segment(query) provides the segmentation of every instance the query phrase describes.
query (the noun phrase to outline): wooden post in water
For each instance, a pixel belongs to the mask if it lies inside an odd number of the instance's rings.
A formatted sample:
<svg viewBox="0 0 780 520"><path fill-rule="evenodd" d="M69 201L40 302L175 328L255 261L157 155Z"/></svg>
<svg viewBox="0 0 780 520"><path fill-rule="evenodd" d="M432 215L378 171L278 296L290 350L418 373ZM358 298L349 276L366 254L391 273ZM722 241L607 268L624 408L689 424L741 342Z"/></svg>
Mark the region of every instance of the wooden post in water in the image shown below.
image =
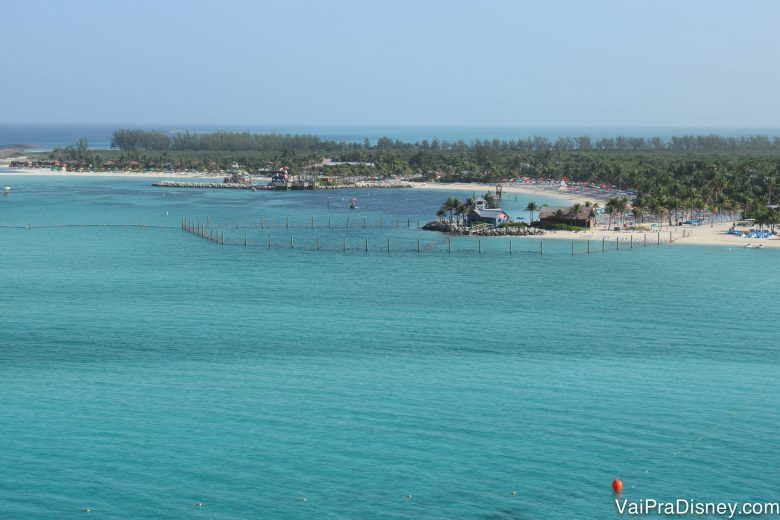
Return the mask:
<svg viewBox="0 0 780 520"><path fill-rule="evenodd" d="M245 232L244 234L244 245L246 248L247 244L247 236Z"/></svg>
<svg viewBox="0 0 780 520"><path fill-rule="evenodd" d="M619 237L617 237L616 240L616 251L619 251Z"/></svg>
<svg viewBox="0 0 780 520"><path fill-rule="evenodd" d="M590 252L590 241L588 238L587 243L587 254L590 254L591 250Z"/></svg>
<svg viewBox="0 0 780 520"><path fill-rule="evenodd" d="M407 219L407 227L410 228L410 219Z"/></svg>
<svg viewBox="0 0 780 520"><path fill-rule="evenodd" d="M387 241L387 252L389 253L391 252L390 239L388 236Z"/></svg>
<svg viewBox="0 0 780 520"><path fill-rule="evenodd" d="M268 235L268 248L270 249L272 246L272 240L270 232Z"/></svg>
<svg viewBox="0 0 780 520"><path fill-rule="evenodd" d="M320 239L318 235L316 238L316 250L319 251L320 249Z"/></svg>
<svg viewBox="0 0 780 520"><path fill-rule="evenodd" d="M314 218L312 215L311 220L311 229L314 229Z"/></svg>
<svg viewBox="0 0 780 520"><path fill-rule="evenodd" d="M291 248L294 248L294 238L292 234L290 236L290 244Z"/></svg>
<svg viewBox="0 0 780 520"><path fill-rule="evenodd" d="M347 238L345 236L343 239L343 251L346 252L347 247L346 240L347 242Z"/></svg>
<svg viewBox="0 0 780 520"><path fill-rule="evenodd" d="M509 254L512 255L512 241L510 238L509 243Z"/></svg>
<svg viewBox="0 0 780 520"><path fill-rule="evenodd" d="M365 238L365 251L367 254L368 250L368 238Z"/></svg>
<svg viewBox="0 0 780 520"><path fill-rule="evenodd" d="M289 217L286 217L285 220L285 225L286 229L289 229Z"/></svg>
<svg viewBox="0 0 780 520"><path fill-rule="evenodd" d="M574 246L574 242L572 239L571 244L571 255L573 256L575 255Z"/></svg>
<svg viewBox="0 0 780 520"><path fill-rule="evenodd" d="M417 252L420 253L421 251L420 244L420 240L418 237L417 242Z"/></svg>
<svg viewBox="0 0 780 520"><path fill-rule="evenodd" d="M605 237L602 237L602 253L606 252L605 251Z"/></svg>
<svg viewBox="0 0 780 520"><path fill-rule="evenodd" d="M540 255L542 255L544 254L543 249L543 240L540 240Z"/></svg>
<svg viewBox="0 0 780 520"><path fill-rule="evenodd" d="M633 235L634 234L630 235L630 249L633 249Z"/></svg>
<svg viewBox="0 0 780 520"><path fill-rule="evenodd" d="M479 254L482 254L481 241L481 239L478 239L478 248Z"/></svg>
<svg viewBox="0 0 780 520"><path fill-rule="evenodd" d="M328 220L328 228L331 229L331 218L329 215Z"/></svg>
<svg viewBox="0 0 780 520"><path fill-rule="evenodd" d="M448 253L451 253L451 244L452 240L451 237L448 237Z"/></svg>
<svg viewBox="0 0 780 520"><path fill-rule="evenodd" d="M380 215L379 220L379 227L382 228L383 226L382 218Z"/></svg>
<svg viewBox="0 0 780 520"><path fill-rule="evenodd" d="M221 234L221 245L224 245L224 231L222 231Z"/></svg>
<svg viewBox="0 0 780 520"><path fill-rule="evenodd" d="M346 226L348 230L350 226L350 216L347 216L347 221Z"/></svg>
<svg viewBox="0 0 780 520"><path fill-rule="evenodd" d="M366 228L366 220L367 219L363 218L363 228Z"/></svg>
<svg viewBox="0 0 780 520"><path fill-rule="evenodd" d="M657 234L657 245L660 245L660 231L658 231Z"/></svg>

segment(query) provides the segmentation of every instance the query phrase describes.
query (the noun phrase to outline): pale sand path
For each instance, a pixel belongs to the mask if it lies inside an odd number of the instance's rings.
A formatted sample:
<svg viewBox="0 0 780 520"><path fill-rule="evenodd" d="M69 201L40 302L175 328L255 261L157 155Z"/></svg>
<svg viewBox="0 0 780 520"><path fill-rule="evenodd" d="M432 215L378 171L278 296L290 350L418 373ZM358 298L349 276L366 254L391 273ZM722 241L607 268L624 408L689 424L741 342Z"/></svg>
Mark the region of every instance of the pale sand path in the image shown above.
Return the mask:
<svg viewBox="0 0 780 520"><path fill-rule="evenodd" d="M217 180L221 182L227 174L191 172L166 173L164 172L134 172L130 171L118 172L69 172L53 171L47 168L43 169L31 169L21 168L0 172L0 178L11 176L50 177L85 177L108 178L137 178L160 179L171 179L184 180L188 179L207 180ZM5 166L5 164L0 164L0 167Z"/></svg>
<svg viewBox="0 0 780 520"><path fill-rule="evenodd" d="M584 194L566 191L561 191L554 187L541 186L537 185L519 185L514 184L503 186L503 193L514 193L538 196L540 198L552 198L577 203L583 204L588 201L594 202L598 202L602 205L607 200L608 196L604 194ZM416 189L428 189L450 191L470 191L479 196L487 192L495 192L495 184L465 183L432 183L412 182L412 187Z"/></svg>
<svg viewBox="0 0 780 520"><path fill-rule="evenodd" d="M731 223L719 223L712 226L708 224L697 226L665 226L658 231L612 231L602 228L582 232L560 231L551 231L544 235L544 239L569 240L590 240L594 242L592 246L594 251L598 250L603 239L614 246L616 240L620 240L621 248L627 246L633 238L634 246L642 246L646 237L648 245L657 243L660 236L661 243L668 243L671 237L673 244L726 246L736 248L742 248L749 244L756 246L762 243L764 248L771 248L780 249L780 238L759 239L743 238L727 234L727 230L731 228Z"/></svg>
<svg viewBox="0 0 780 520"><path fill-rule="evenodd" d="M754 239L742 238L727 234L726 231L731 227L731 223L719 223L711 227L707 224L699 226L663 226L660 230L660 239L662 243L668 243L671 235L673 243L696 245L715 245L733 247L744 247L748 244L756 245L763 244L765 248L780 249L780 238ZM32 176L125 178L214 180L218 182L224 178L224 174L193 173L133 172L58 172L47 169L17 169L0 173L0 179L7 176ZM639 246L643 244L646 236L648 244L658 243L658 231L615 231L599 228L583 232L553 231L544 235L544 239L567 240L591 240L595 251L602 239L613 244L618 238L623 246L629 243L633 237L634 245ZM551 187L512 185L503 188L506 193L518 193L582 203L588 200L604 203L604 199L559 191ZM474 183L412 183L414 189L429 189L447 191L471 191L479 195L495 190L495 185ZM8 160L1 160L0 167L7 165Z"/></svg>

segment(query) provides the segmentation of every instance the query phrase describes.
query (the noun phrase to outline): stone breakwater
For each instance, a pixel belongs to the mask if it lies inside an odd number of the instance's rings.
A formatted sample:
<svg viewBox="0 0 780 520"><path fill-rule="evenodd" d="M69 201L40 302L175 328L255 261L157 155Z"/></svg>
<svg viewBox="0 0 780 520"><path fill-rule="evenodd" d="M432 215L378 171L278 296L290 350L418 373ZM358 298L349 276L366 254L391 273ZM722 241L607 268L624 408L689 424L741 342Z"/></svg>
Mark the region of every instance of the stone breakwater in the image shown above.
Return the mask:
<svg viewBox="0 0 780 520"><path fill-rule="evenodd" d="M250 190L255 189L262 189L262 187L257 187L245 184L215 182L211 183L191 182L165 181L152 183L152 186L160 187L183 188L203 188L226 189L246 189Z"/></svg>
<svg viewBox="0 0 780 520"><path fill-rule="evenodd" d="M434 231L456 235L485 236L534 236L546 234L544 230L531 227L506 227L498 228L487 226L473 228L461 225L439 221L432 221L422 226L422 230Z"/></svg>
<svg viewBox="0 0 780 520"><path fill-rule="evenodd" d="M277 190L273 186L267 185L252 185L237 183L208 182L159 181L151 184L156 187L181 188L199 188L222 189L266 190ZM406 183L393 183L387 182L369 183L359 182L359 183L331 186L317 186L308 189L352 189L411 188L413 185Z"/></svg>

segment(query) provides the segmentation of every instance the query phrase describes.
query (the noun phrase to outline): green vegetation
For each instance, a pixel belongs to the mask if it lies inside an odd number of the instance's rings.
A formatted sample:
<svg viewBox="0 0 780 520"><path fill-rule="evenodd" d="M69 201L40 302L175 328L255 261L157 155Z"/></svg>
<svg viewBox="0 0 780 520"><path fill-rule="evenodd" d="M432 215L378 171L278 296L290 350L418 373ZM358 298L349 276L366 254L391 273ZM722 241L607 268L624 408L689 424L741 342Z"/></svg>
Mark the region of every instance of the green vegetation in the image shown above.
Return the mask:
<svg viewBox="0 0 780 520"><path fill-rule="evenodd" d="M109 169L226 171L233 162L250 171L287 166L295 173L308 172L335 178L403 176L421 180L462 181L494 183L521 178L566 179L569 183L588 182L637 191L631 210L640 221L646 215L668 218L670 222L695 210L707 210L714 213L730 210L742 212L745 217L771 222L774 217L769 205L775 204L780 180L780 139L761 136L730 138L711 135L674 137L669 140L622 137L593 140L586 136L551 141L542 137L506 141L486 140L446 142L435 139L411 143L381 137L376 144L326 141L311 135L254 134L225 132L165 134L161 132L123 129L115 131L112 142L119 150L91 151L84 141L37 157L73 161L86 168ZM627 208L612 206L605 209L611 217L618 217ZM351 163L324 167L322 160L326 158ZM528 210L533 215L537 208Z"/></svg>
<svg viewBox="0 0 780 520"><path fill-rule="evenodd" d="M587 231L586 228L570 225L563 223L556 223L548 228L552 230L567 231Z"/></svg>
<svg viewBox="0 0 780 520"><path fill-rule="evenodd" d="M512 221L508 221L496 226L499 228L522 228L529 227L527 223L521 222Z"/></svg>

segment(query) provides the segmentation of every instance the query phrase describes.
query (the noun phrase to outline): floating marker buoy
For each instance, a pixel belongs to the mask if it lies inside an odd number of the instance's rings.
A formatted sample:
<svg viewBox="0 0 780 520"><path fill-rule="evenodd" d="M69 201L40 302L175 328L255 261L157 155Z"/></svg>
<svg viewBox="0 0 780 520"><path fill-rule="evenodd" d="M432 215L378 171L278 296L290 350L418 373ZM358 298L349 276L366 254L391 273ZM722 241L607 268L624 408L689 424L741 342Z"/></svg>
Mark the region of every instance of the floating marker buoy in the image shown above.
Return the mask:
<svg viewBox="0 0 780 520"><path fill-rule="evenodd" d="M623 485L622 481L618 479L616 479L612 482L611 486L614 492L619 493L622 491Z"/></svg>
<svg viewBox="0 0 780 520"><path fill-rule="evenodd" d="M411 495L406 495L405 498L407 499L411 499L414 497Z"/></svg>
<svg viewBox="0 0 780 520"><path fill-rule="evenodd" d="M511 494L511 496L517 496L517 492L516 491L512 491Z"/></svg>
<svg viewBox="0 0 780 520"><path fill-rule="evenodd" d="M204 505L204 503L200 502L195 503L196 507L203 507Z"/></svg>

